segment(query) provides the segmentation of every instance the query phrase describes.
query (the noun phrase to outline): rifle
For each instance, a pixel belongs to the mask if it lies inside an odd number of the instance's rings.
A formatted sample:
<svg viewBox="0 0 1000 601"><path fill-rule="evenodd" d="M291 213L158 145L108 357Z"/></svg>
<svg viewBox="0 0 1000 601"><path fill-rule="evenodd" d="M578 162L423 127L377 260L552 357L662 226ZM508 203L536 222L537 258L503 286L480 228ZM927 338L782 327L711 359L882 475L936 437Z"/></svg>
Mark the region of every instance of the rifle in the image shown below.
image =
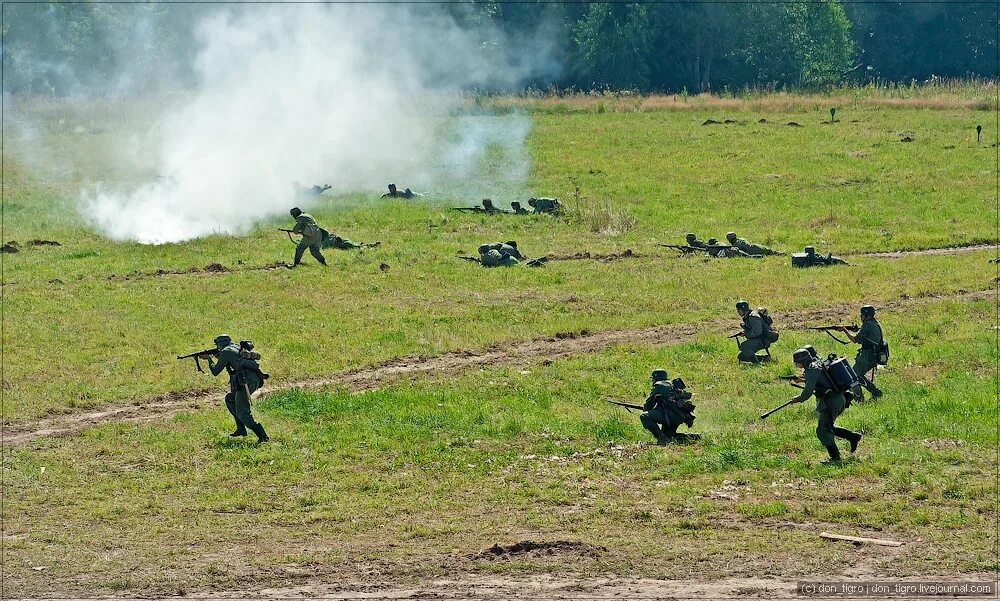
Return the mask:
<svg viewBox="0 0 1000 601"><path fill-rule="evenodd" d="M831 325L829 326L809 327L806 329L823 331L829 335L832 338L841 344L846 345L850 342L841 339L834 335L831 331L838 331L843 328L856 333L859 329L859 326L849 325Z"/></svg>
<svg viewBox="0 0 1000 601"><path fill-rule="evenodd" d="M607 400L608 403L624 407L630 410L635 409L642 411L645 409L640 405L632 404L611 400Z"/></svg>
<svg viewBox="0 0 1000 601"><path fill-rule="evenodd" d="M680 251L686 254L689 253L701 251L703 252L708 250L705 248L685 245L663 244L657 244L658 246L663 247L672 248Z"/></svg>
<svg viewBox="0 0 1000 601"><path fill-rule="evenodd" d="M292 230L283 228L277 228L278 230L286 233L289 239L293 244L297 244L293 238L292 239L292 234L298 234Z"/></svg>
<svg viewBox="0 0 1000 601"><path fill-rule="evenodd" d="M473 262L480 263L481 265L481 259L477 257L469 256L458 255L457 258L468 261Z"/></svg>
<svg viewBox="0 0 1000 601"><path fill-rule="evenodd" d="M803 381L802 376L798 375L782 375L777 377L780 380L788 381L790 385L796 388L803 389L805 387L799 383Z"/></svg>
<svg viewBox="0 0 1000 601"><path fill-rule="evenodd" d="M218 356L221 351L217 348L212 348L177 357L178 360L193 358L196 364L198 371L204 373L204 371L200 364L200 357L206 355Z"/></svg>
<svg viewBox="0 0 1000 601"><path fill-rule="evenodd" d="M463 212L479 212L483 213L488 212L484 208L477 206L473 207L453 207L448 210Z"/></svg>
<svg viewBox="0 0 1000 601"><path fill-rule="evenodd" d="M789 400L781 405L759 416L762 421L774 413L794 403L797 402L793 400Z"/></svg>

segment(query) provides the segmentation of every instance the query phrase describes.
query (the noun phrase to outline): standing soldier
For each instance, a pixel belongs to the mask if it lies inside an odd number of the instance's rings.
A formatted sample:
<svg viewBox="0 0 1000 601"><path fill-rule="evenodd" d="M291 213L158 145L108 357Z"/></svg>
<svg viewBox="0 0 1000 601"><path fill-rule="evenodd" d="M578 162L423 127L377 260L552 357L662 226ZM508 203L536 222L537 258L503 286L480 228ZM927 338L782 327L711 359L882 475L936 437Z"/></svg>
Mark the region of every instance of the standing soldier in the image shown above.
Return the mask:
<svg viewBox="0 0 1000 601"><path fill-rule="evenodd" d="M751 310L748 301L742 300L736 303L736 309L742 320L742 333L733 335L733 337L741 336L746 339L739 345L738 361L757 364L758 362L771 360L769 354L757 355L757 351L768 349L770 343L776 339L775 333L772 328L772 324L758 311Z"/></svg>
<svg viewBox="0 0 1000 601"><path fill-rule="evenodd" d="M834 425L835 421L846 407L847 401L843 393L835 392L833 384L821 368L817 359L816 360L806 348L800 348L794 352L792 358L796 366L803 370L803 388L800 394L790 400L799 404L815 394L816 400L816 410L818 421L816 431L818 439L828 451L831 462L839 462L841 458L835 438L842 438L849 441L851 454L855 452L863 435Z"/></svg>
<svg viewBox="0 0 1000 601"><path fill-rule="evenodd" d="M262 384L266 377L260 370L258 362L260 354L252 351L253 345L247 342L237 345L227 334L222 334L213 339L220 352L218 363L214 362L211 355L202 355L208 362L209 368L213 376L218 376L224 369L229 375L230 392L225 397L226 406L236 422L236 429L230 436L236 437L247 436L247 427L256 434L259 443L267 442L269 438L262 425L255 421L251 413L250 397Z"/></svg>
<svg viewBox="0 0 1000 601"><path fill-rule="evenodd" d="M875 385L873 380L868 378L868 373L876 368L878 364L878 355L884 344L882 329L875 316L875 308L869 304L860 308L861 325L857 332L852 334L846 326L841 326L840 330L848 337L851 342L860 344L853 368L858 377L859 387L856 391L859 401L864 399L859 386L864 386L871 394L873 399L879 399L884 393Z"/></svg>
<svg viewBox="0 0 1000 601"><path fill-rule="evenodd" d="M313 257L321 264L325 266L326 262L320 249L323 238L322 231L315 220L310 214L302 212L297 206L290 210L290 214L297 220L291 231L302 236L296 247L293 263L291 267L299 265L302 257L306 248L308 248Z"/></svg>
<svg viewBox="0 0 1000 601"><path fill-rule="evenodd" d="M735 232L727 232L726 237L730 245L748 255L783 255L784 253L774 250L762 245L751 243L744 239L738 238Z"/></svg>
<svg viewBox="0 0 1000 601"><path fill-rule="evenodd" d="M651 373L652 387L650 394L643 405L643 411L640 415L641 425L656 437L657 445L663 446L673 440L685 440L689 438L697 438L697 435L679 434L676 429L682 424L687 424L689 428L693 426L694 418L694 405L689 402L692 394L683 389L683 381L679 379L669 382L667 370L657 369Z"/></svg>

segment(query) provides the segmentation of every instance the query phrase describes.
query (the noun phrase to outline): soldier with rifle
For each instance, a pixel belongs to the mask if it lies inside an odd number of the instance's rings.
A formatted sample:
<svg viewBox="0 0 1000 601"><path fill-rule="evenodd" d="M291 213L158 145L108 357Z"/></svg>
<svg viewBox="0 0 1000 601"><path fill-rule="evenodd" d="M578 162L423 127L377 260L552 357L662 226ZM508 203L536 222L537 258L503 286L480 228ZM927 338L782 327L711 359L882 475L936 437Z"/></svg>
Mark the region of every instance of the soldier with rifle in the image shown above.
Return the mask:
<svg viewBox="0 0 1000 601"><path fill-rule="evenodd" d="M784 255L785 253L773 250L765 246L748 242L744 239L738 238L735 232L727 232L726 237L730 245L747 255Z"/></svg>
<svg viewBox="0 0 1000 601"><path fill-rule="evenodd" d="M766 309L751 310L749 303L743 299L736 303L736 310L741 319L742 331L728 337L736 339L739 350L738 361L755 364L770 360L770 355L768 351L770 344L778 339L778 334L773 328L773 321L767 313ZM768 354L756 355L759 350L763 350ZM743 343L739 342L740 337L744 338Z"/></svg>
<svg viewBox="0 0 1000 601"><path fill-rule="evenodd" d="M292 184L298 197L315 197L319 196L332 187L328 184L322 186L316 185L308 186L303 186L297 181Z"/></svg>
<svg viewBox="0 0 1000 601"><path fill-rule="evenodd" d="M607 402L628 408L641 409L640 422L656 439L656 444L662 446L672 441L680 442L699 439L699 434L677 433L678 426L685 424L691 429L695 418L693 414L695 407L690 401L692 394L685 390L685 383L679 378L669 381L667 370L657 369L651 373L652 390L642 406L612 401Z"/></svg>
<svg viewBox="0 0 1000 601"><path fill-rule="evenodd" d="M480 257L480 263L486 267L497 267L502 266L507 267L515 265L525 258L523 254L518 250L516 241L508 241L481 245L478 250Z"/></svg>
<svg viewBox="0 0 1000 601"><path fill-rule="evenodd" d="M296 219L296 223L291 230L283 229L291 238L291 234L298 234L302 236L296 247L294 261L289 267L292 268L300 264L304 251L308 248L313 257L321 264L326 266L327 264L320 250L323 240L323 231L311 215L303 212L297 207L290 209L290 214Z"/></svg>
<svg viewBox="0 0 1000 601"><path fill-rule="evenodd" d="M881 326L875 316L875 308L869 304L860 308L861 326L849 325L838 325L811 327L809 329L824 331L832 338L842 344L856 343L860 345L853 368L858 377L859 386L853 391L855 396L860 401L864 400L862 385L871 394L873 399L877 399L883 396L883 391L875 385L874 380L878 365L884 365L888 358L888 346L885 342ZM836 331L842 332L848 340L842 340L831 332Z"/></svg>
<svg viewBox="0 0 1000 601"><path fill-rule="evenodd" d="M707 249L707 244L703 241L697 238L695 233L688 232L685 237L687 246L702 249Z"/></svg>
<svg viewBox="0 0 1000 601"><path fill-rule="evenodd" d="M751 255L744 252L739 249L729 245L723 245L719 244L716 238L710 238L706 249L710 256L723 258L728 257L757 258L762 258L763 255Z"/></svg>
<svg viewBox="0 0 1000 601"><path fill-rule="evenodd" d="M512 201L511 204L511 210L513 214L520 215L527 215L531 213L527 209L523 208L519 201Z"/></svg>
<svg viewBox="0 0 1000 601"><path fill-rule="evenodd" d="M833 383L823 369L821 363L806 348L800 348L793 353L792 358L796 366L803 370L803 384L801 393L787 402L782 407L795 403L802 403L812 396L816 397L816 412L818 421L816 431L817 437L828 452L831 463L837 463L842 459L835 438L841 438L849 441L851 454L855 452L862 435L840 427L835 426L835 421L841 414L848 403L844 393L837 392ZM766 413L762 418L774 412Z"/></svg>
<svg viewBox="0 0 1000 601"><path fill-rule="evenodd" d="M380 246L380 242L370 243L356 243L351 240L343 238L337 235L331 234L323 230L324 234L322 248L332 248L342 250L347 250L358 249L367 247L372 248Z"/></svg>
<svg viewBox="0 0 1000 601"><path fill-rule="evenodd" d="M481 202L481 206L463 207L454 207L450 210L462 212L471 212L489 214L511 213L511 211L504 210L496 207L491 199L485 197Z"/></svg>
<svg viewBox="0 0 1000 601"><path fill-rule="evenodd" d="M247 436L247 428L256 435L259 443L267 442L269 438L262 425L254 419L251 412L250 397L261 386L268 375L262 372L259 365L260 354L253 351L253 344L249 341L242 341L238 344L234 343L231 337L222 333L214 339L216 348L177 358L181 359L194 357L199 370L201 372L200 359L207 360L209 369L213 376L217 376L226 370L229 376L230 391L225 398L225 403L236 424L236 430L229 435L235 437ZM218 362L213 361L213 356L218 357Z"/></svg>

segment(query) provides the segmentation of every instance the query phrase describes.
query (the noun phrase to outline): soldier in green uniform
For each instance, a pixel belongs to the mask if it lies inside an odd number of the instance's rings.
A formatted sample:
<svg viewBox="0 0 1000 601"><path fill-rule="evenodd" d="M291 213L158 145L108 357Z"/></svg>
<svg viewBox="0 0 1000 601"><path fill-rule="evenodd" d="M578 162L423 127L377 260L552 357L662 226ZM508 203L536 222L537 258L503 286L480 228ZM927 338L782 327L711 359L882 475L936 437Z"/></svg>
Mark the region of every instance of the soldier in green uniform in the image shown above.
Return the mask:
<svg viewBox="0 0 1000 601"><path fill-rule="evenodd" d="M825 256L818 254L813 246L806 246L803 253L792 253L792 262L793 266L804 267L819 265L849 264L846 261L829 253Z"/></svg>
<svg viewBox="0 0 1000 601"><path fill-rule="evenodd" d="M422 197L422 194L412 192L408 187L403 191L399 191L394 183L390 183L388 186L388 193L382 195L381 198L386 198L388 197L409 199Z"/></svg>
<svg viewBox="0 0 1000 601"><path fill-rule="evenodd" d="M478 250L481 264L486 267L497 267L501 266L506 267L517 265L523 257L516 247L516 242L511 245L511 243L497 243L481 245Z"/></svg>
<svg viewBox="0 0 1000 601"><path fill-rule="evenodd" d="M758 351L767 349L770 344L770 336L771 328L757 310L751 310L749 303L741 299L736 305L736 309L742 321L742 336L746 339L739 346L738 361L756 364L762 361L770 360L769 355L757 355Z"/></svg>
<svg viewBox="0 0 1000 601"><path fill-rule="evenodd" d="M842 438L849 441L851 454L855 452L862 435L840 427L835 426L835 421L846 407L847 401L843 393L834 392L832 384L820 367L817 361L807 349L801 348L793 352L793 361L797 367L804 370L803 377L803 388L800 394L793 398L791 402L800 403L815 395L816 399L816 411L818 420L816 432L818 438L828 452L831 462L839 462L841 458L835 438Z"/></svg>
<svg viewBox="0 0 1000 601"><path fill-rule="evenodd" d="M784 253L774 250L762 245L750 243L744 239L738 238L735 232L727 232L726 237L730 245L748 255L783 255Z"/></svg>
<svg viewBox="0 0 1000 601"><path fill-rule="evenodd" d="M708 248L707 244L703 241L697 238L696 234L688 232L685 237L687 247L688 246L695 248L707 249Z"/></svg>
<svg viewBox="0 0 1000 601"><path fill-rule="evenodd" d="M710 238L706 246L709 255L715 257L723 258L730 257L753 258L762 258L762 255L750 255L734 247L726 245L721 245L716 238Z"/></svg>
<svg viewBox="0 0 1000 601"><path fill-rule="evenodd" d="M858 377L859 386L864 386L871 394L873 399L878 399L884 394L867 375L876 368L878 353L884 341L882 329L875 316L875 308L869 304L860 308L861 325L857 332L853 333L845 327L840 328L850 341L861 345L858 351L853 368ZM859 387L855 393L859 400L863 400L863 395Z"/></svg>
<svg viewBox="0 0 1000 601"><path fill-rule="evenodd" d="M246 436L248 427L257 437L259 443L267 442L269 438L262 425L255 421L251 413L250 395L261 386L264 377L257 363L260 354L252 352L252 344L250 349L244 349L227 335L223 334L216 337L214 341L219 351L218 362L214 362L211 355L202 355L202 359L207 359L209 368L214 377L225 371L229 374L230 393L225 396L225 405L235 420L236 428L230 436L237 437Z"/></svg>
<svg viewBox="0 0 1000 601"><path fill-rule="evenodd" d="M527 209L523 208L521 204L517 201L513 201L511 204L511 209L514 214L519 215L526 215L531 213Z"/></svg>
<svg viewBox="0 0 1000 601"><path fill-rule="evenodd" d="M555 214L561 211L562 205L559 200L554 198L541 197L539 198L530 198L528 201L529 206L533 208L535 213L542 213Z"/></svg>
<svg viewBox="0 0 1000 601"><path fill-rule="evenodd" d="M310 214L302 212L297 206L290 210L290 214L297 220L291 231L302 236L296 247L292 268L300 264L304 251L308 248L313 257L321 264L325 266L326 262L320 250L323 239L322 231L315 220Z"/></svg>
<svg viewBox="0 0 1000 601"><path fill-rule="evenodd" d="M697 437L697 435L681 434L676 431L681 424L687 424L689 428L693 426L694 418L693 414L694 406L689 401L691 393L675 385L680 380L669 381L666 370L658 369L651 373L652 389L643 406L643 411L640 415L640 422L655 438L658 445L665 445L673 440L681 441Z"/></svg>
<svg viewBox="0 0 1000 601"><path fill-rule="evenodd" d="M357 243L351 240L343 238L337 235L329 234L328 236L324 236L323 245L322 243L323 248L331 248L343 250L348 250L369 247L378 247L381 242L369 243Z"/></svg>

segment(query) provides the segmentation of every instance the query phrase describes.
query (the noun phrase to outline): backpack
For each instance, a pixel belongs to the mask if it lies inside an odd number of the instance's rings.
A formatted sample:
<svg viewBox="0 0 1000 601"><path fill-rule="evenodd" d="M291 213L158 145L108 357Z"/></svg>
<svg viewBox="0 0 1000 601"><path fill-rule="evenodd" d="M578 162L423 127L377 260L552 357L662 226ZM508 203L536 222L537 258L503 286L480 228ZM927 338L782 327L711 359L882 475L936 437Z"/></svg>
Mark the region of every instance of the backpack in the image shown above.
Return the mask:
<svg viewBox="0 0 1000 601"><path fill-rule="evenodd" d="M880 324L878 324L880 333L881 343L876 349L876 364L883 366L887 365L890 356L888 343L885 340Z"/></svg>
<svg viewBox="0 0 1000 601"><path fill-rule="evenodd" d="M269 378L269 374L262 372L258 362L261 357L260 353L254 351L254 344L248 340L241 340L239 344L239 355L241 359L241 364L238 371L246 371L255 373L262 385L265 380Z"/></svg>
<svg viewBox="0 0 1000 601"><path fill-rule="evenodd" d="M814 365L818 367L826 377L832 387L831 392L843 394L849 392L858 385L858 378L852 367L845 358L830 354L827 359L817 361Z"/></svg>
<svg viewBox="0 0 1000 601"><path fill-rule="evenodd" d="M767 344L775 342L779 339L779 333L773 329L773 318L769 316L768 311L765 307L758 307L757 312L764 324L764 331L762 337Z"/></svg>

